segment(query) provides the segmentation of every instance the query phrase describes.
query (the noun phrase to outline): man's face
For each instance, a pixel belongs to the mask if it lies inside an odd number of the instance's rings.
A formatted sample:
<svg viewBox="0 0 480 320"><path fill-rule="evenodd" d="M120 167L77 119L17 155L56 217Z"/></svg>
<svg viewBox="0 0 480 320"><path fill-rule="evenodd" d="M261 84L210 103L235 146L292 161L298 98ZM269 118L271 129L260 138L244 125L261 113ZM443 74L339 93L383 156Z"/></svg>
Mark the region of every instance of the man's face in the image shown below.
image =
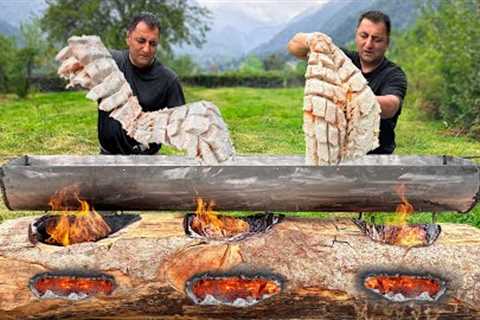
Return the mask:
<svg viewBox="0 0 480 320"><path fill-rule="evenodd" d="M135 29L128 33L127 40L127 44L129 48L129 55L132 63L136 66L140 68L148 66L153 62L159 40L159 32L158 28L151 28L144 22L142 21L137 24Z"/></svg>
<svg viewBox="0 0 480 320"><path fill-rule="evenodd" d="M382 60L388 47L389 41L385 25L383 22L375 23L367 19L363 19L356 30L355 42L361 61L366 64L377 64Z"/></svg>

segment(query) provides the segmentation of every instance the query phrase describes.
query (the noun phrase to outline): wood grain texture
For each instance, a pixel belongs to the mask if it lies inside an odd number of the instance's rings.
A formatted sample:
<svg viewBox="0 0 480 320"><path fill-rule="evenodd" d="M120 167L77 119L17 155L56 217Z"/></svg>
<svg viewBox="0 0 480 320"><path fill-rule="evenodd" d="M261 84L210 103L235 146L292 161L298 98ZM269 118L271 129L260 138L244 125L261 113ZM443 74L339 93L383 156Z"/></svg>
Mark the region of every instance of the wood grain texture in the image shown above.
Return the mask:
<svg viewBox="0 0 480 320"><path fill-rule="evenodd" d="M362 315L375 315L382 319L398 315L452 314L470 316L478 314L480 302L480 230L464 225L445 224L438 240L430 247L406 249L372 242L349 220L325 221L310 219L286 219L266 233L236 242L207 242L185 236L181 215L149 215L142 215L142 219L106 239L93 243L76 244L69 247L59 247L42 244L32 245L27 238L27 229L34 219L29 217L4 222L0 226L0 312L1 318L61 317L123 319L148 316L168 319L181 316L188 318L220 318L225 316L271 318L326 318L353 319ZM283 292L252 307L236 308L225 306L197 306L184 293L185 281L194 275L205 272L269 273L281 276L285 280ZM38 273L72 269L85 271L93 270L114 276L117 287L111 296L100 296L76 302L61 300L45 300L35 297L28 287L29 280ZM443 298L434 303L392 303L373 296L360 286L362 275L369 272L395 272L434 275L447 282L447 290Z"/></svg>

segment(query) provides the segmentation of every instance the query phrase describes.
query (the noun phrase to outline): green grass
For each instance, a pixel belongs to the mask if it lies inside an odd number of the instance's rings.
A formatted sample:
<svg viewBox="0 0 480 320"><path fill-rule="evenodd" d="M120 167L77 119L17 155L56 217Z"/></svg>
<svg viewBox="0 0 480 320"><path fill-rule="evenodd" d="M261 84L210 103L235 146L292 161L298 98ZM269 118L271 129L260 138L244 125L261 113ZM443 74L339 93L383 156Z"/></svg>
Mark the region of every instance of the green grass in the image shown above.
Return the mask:
<svg viewBox="0 0 480 320"><path fill-rule="evenodd" d="M26 99L18 99L13 96L0 96L0 163L14 157L26 154L98 154L96 120L97 116L95 103L87 100L84 92L65 92L61 93L35 94ZM269 89L237 88L226 88L210 89L191 87L185 89L187 101L208 100L214 102L221 110L223 116L229 127L237 152L241 154L303 154L305 147L302 126L302 114L303 88ZM442 122L430 120L419 111L414 98L414 94L409 93L396 130L397 136L397 154L473 156L480 156L480 142L466 137L449 134ZM438 218L438 222L454 222L471 224L480 227L480 206L476 206L468 216L452 213L441 213ZM33 214L31 212L9 212L0 202L0 221L14 217ZM417 214L412 217L411 222L429 222L430 214ZM172 148L162 147L162 154L183 154ZM313 216L324 217L330 215L314 213L291 213L300 216ZM386 214L377 214L379 222L388 218ZM354 214L345 213L339 215L353 217Z"/></svg>

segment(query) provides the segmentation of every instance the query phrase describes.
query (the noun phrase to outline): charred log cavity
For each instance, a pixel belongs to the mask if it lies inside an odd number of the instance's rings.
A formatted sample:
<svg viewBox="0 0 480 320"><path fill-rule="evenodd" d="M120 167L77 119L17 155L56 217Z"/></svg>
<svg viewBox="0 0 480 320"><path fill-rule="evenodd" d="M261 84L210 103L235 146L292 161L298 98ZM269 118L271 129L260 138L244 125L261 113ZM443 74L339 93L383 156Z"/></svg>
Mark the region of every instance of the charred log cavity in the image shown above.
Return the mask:
<svg viewBox="0 0 480 320"><path fill-rule="evenodd" d="M277 275L271 274L247 274L235 273L219 274L206 273L194 276L186 282L186 293L192 300L195 304L208 305L227 305L237 307L245 307L254 305L281 292L283 288L283 278Z"/></svg>
<svg viewBox="0 0 480 320"><path fill-rule="evenodd" d="M196 214L190 213L185 216L183 223L185 232L189 236L195 238L200 238L210 240L235 241L241 240L256 234L263 233L269 230L283 219L284 215L276 215L272 213L259 214L243 217L222 216L222 215L215 216L219 224L215 225L209 222L206 222L198 218Z"/></svg>
<svg viewBox="0 0 480 320"><path fill-rule="evenodd" d="M415 224L393 225L368 224L362 220L354 220L354 222L360 229L365 234L374 241L391 245L394 245L406 247L422 247L432 245L438 238L441 232L441 226L437 224Z"/></svg>
<svg viewBox="0 0 480 320"><path fill-rule="evenodd" d="M79 271L60 271L58 272L48 272L35 275L30 281L29 286L32 292L37 298L44 299L53 299L80 300L99 295L111 295L116 286L114 277L103 273Z"/></svg>
<svg viewBox="0 0 480 320"><path fill-rule="evenodd" d="M377 273L379 274L369 274L363 277L362 284L364 288L375 295L393 302L405 302L409 301L430 302L435 302L446 292L446 283L442 279L429 275L399 274Z"/></svg>
<svg viewBox="0 0 480 320"><path fill-rule="evenodd" d="M137 221L141 220L141 216L134 214L99 213L98 214L103 220L109 228L108 233L93 234L88 236L78 237L76 241L72 241L70 244L85 242L99 241L100 240L106 238L120 230ZM52 245L63 246L64 244L53 239L52 238L48 231L51 228L55 228L59 223L62 215L44 215L34 221L29 227L28 234L30 241L34 244L40 242ZM69 215L65 217L73 224L78 217L74 215Z"/></svg>

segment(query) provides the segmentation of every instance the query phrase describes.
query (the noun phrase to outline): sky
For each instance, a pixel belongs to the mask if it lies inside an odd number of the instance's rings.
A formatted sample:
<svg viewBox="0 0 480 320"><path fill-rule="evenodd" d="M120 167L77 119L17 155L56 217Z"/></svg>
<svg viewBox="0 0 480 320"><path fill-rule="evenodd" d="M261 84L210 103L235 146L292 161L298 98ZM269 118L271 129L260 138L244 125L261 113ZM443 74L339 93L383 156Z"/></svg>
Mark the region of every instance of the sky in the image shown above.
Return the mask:
<svg viewBox="0 0 480 320"><path fill-rule="evenodd" d="M290 0L195 0L200 4L205 6L213 11L218 8L224 6L229 6L237 8L262 21L273 23L284 23L310 7L317 9L328 0L296 0L298 1Z"/></svg>

